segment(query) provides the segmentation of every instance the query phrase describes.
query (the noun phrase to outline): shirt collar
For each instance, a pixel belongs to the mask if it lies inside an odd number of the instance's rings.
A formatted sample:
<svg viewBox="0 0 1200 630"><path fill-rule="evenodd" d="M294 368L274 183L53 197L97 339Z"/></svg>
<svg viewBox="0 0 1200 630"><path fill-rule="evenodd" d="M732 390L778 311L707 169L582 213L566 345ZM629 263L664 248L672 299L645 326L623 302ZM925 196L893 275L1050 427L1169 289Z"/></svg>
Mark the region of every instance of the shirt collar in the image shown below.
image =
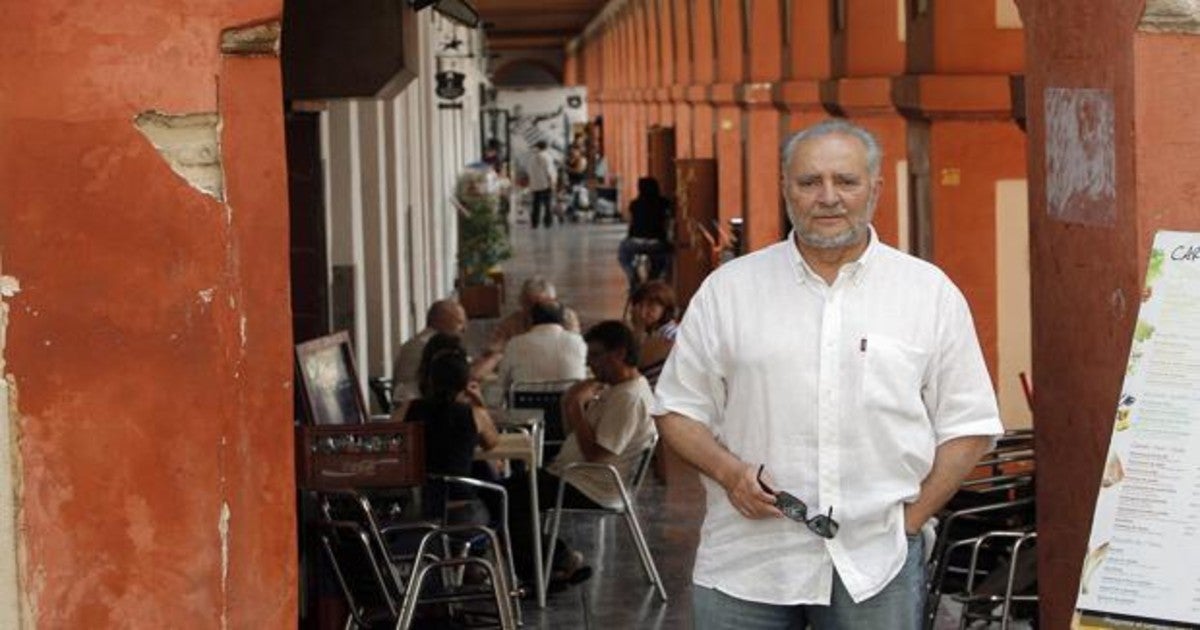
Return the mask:
<svg viewBox="0 0 1200 630"><path fill-rule="evenodd" d="M870 267L873 259L878 257L876 253L880 245L876 231L873 225L869 225L868 245L858 259L845 264L839 272L839 276L844 273L855 286L859 286L865 274L864 270ZM824 284L824 280L814 271L800 253L795 243L795 230L793 229L788 236L787 242L789 246L786 248L792 268L795 270L798 280L802 283L812 282Z"/></svg>

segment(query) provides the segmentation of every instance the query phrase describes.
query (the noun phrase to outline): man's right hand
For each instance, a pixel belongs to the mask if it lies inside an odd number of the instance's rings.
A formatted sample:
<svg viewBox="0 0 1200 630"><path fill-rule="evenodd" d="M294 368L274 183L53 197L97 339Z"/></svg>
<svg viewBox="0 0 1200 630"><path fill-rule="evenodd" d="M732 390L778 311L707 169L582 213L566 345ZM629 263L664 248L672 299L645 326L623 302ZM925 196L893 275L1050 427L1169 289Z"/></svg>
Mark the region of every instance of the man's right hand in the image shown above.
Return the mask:
<svg viewBox="0 0 1200 630"><path fill-rule="evenodd" d="M785 515L774 505L775 497L762 489L757 480L758 467L742 462L738 462L739 468L722 477L719 481L726 491L729 501L744 517L752 519L775 518L780 518Z"/></svg>

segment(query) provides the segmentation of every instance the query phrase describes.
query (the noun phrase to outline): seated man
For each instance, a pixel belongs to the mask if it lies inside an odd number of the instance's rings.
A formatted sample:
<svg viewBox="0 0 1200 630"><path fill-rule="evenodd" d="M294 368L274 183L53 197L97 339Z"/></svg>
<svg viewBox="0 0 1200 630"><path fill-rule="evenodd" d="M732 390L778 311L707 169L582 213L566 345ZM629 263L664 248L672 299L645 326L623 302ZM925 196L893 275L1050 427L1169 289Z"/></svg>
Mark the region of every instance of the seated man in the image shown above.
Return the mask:
<svg viewBox="0 0 1200 630"><path fill-rule="evenodd" d="M426 328L402 345L397 354L393 367L393 404L397 407L420 396L418 372L424 347L433 336L438 333L461 335L465 329L467 320L465 309L453 298L435 301L426 312Z"/></svg>
<svg viewBox="0 0 1200 630"><path fill-rule="evenodd" d="M496 324L484 353L472 367L473 374L478 380L490 373L501 360L506 344L511 338L528 331L533 325L531 311L533 305L540 302L556 300L556 289L550 281L540 276L532 276L523 283L520 298L520 309L508 315ZM563 327L568 331L579 333L580 329L579 319L574 310L563 306Z"/></svg>
<svg viewBox="0 0 1200 630"><path fill-rule="evenodd" d="M584 337L587 344L587 361L596 378L578 383L563 395L563 413L569 435L557 457L538 476L539 505L545 508L552 507L556 497L559 475L567 464L575 462L595 462L615 465L624 479L628 479L642 451L657 432L649 412L654 397L649 385L637 369L638 345L631 330L620 321L605 321L591 328ZM570 472L562 506L569 508L611 507L621 505L619 493L607 474L586 469ZM518 575L527 580L532 574L532 544L528 511L514 508L510 513L510 529ZM551 583L574 584L587 579L592 574L582 556L559 541L556 546ZM512 505L523 505L529 502L527 478L518 474L506 481Z"/></svg>
<svg viewBox="0 0 1200 630"><path fill-rule="evenodd" d="M578 380L586 377L586 361L587 347L579 333L567 331L563 326L563 309L557 302L537 302L530 310L532 325L529 331L509 339L497 371L505 391L514 382L549 381L572 379Z"/></svg>

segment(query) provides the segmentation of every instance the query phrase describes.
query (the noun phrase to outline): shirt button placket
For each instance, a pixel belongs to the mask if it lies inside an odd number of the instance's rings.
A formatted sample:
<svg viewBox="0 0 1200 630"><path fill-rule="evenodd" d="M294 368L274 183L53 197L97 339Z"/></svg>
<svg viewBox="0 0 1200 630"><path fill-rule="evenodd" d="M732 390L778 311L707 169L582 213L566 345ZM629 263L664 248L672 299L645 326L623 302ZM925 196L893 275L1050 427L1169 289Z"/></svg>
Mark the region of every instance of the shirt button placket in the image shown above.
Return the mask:
<svg viewBox="0 0 1200 630"><path fill-rule="evenodd" d="M826 510L837 501L837 472L839 468L839 448L838 425L840 421L840 357L842 318L841 314L842 290L834 286L826 293L822 320L819 379L818 452L818 494L816 504L811 508Z"/></svg>

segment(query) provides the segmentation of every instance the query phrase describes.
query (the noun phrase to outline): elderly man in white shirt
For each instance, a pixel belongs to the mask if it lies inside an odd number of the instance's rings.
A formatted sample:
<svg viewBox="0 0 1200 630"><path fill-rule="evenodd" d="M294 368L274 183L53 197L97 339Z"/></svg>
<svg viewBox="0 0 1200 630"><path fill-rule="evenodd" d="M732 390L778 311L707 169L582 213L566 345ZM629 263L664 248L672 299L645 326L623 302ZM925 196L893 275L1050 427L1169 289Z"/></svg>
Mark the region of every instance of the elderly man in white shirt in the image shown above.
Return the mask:
<svg viewBox="0 0 1200 630"><path fill-rule="evenodd" d="M566 330L563 325L563 307L556 302L537 302L530 307L532 327L526 332L512 338L507 342L503 357L497 370L505 391L514 382L573 380L583 379L586 375L587 345L579 333Z"/></svg>
<svg viewBox="0 0 1200 630"><path fill-rule="evenodd" d="M922 527L949 499L1002 429L994 394L965 298L939 268L880 243L870 223L881 186L879 145L870 133L846 121L830 120L800 132L785 145L782 188L793 230L789 239L723 265L707 279L691 301L671 355L657 384L656 421L666 442L704 475L708 506L693 575L696 628L803 628L920 629L924 590Z"/></svg>

